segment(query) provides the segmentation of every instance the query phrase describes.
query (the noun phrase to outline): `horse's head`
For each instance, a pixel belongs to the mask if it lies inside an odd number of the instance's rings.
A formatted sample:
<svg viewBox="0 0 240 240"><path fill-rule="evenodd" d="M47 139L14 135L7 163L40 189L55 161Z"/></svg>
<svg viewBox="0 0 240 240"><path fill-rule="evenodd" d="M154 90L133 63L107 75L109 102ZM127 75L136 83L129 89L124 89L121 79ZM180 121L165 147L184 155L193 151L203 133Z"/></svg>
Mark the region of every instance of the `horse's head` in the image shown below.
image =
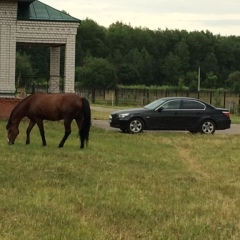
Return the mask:
<svg viewBox="0 0 240 240"><path fill-rule="evenodd" d="M6 127L6 128L8 132L8 136L7 140L10 145L14 144L14 142L16 138L19 133L18 125L17 124L13 124L9 122L8 123Z"/></svg>

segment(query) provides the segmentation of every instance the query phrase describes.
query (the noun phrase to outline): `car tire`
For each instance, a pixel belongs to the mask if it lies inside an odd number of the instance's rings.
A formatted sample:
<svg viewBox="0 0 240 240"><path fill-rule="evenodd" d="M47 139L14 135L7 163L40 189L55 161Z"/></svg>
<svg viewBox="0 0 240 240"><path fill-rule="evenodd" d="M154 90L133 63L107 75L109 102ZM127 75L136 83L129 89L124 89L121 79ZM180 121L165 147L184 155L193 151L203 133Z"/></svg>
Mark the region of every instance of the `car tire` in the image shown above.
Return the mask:
<svg viewBox="0 0 240 240"><path fill-rule="evenodd" d="M128 124L128 132L131 133L141 133L143 131L144 127L144 122L139 118L134 118L130 120Z"/></svg>
<svg viewBox="0 0 240 240"><path fill-rule="evenodd" d="M211 120L204 120L201 125L201 133L208 134L213 134L215 132L216 128L216 127L215 123Z"/></svg>

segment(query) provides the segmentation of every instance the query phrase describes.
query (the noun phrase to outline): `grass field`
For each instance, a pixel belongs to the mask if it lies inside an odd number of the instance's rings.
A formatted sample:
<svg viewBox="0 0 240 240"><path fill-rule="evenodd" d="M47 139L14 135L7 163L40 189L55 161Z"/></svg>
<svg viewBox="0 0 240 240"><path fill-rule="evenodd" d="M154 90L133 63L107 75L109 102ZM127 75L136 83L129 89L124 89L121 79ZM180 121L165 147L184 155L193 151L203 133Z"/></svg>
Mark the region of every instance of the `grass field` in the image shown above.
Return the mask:
<svg viewBox="0 0 240 240"><path fill-rule="evenodd" d="M72 132L63 149L57 148L63 134L63 126L61 122L45 122L47 146L41 147L41 139L37 128L33 129L31 137L31 145L25 145L25 133L27 122L22 122L20 126L20 133L14 145L8 146L6 142L6 122L0 121L0 166L0 240L28 240L33 239L50 240L105 239L217 239L240 239L240 159L239 155L240 135L193 135L186 133L145 133L133 135L112 131L106 131L95 127L91 128L89 147L83 150L79 149L76 125L74 122ZM93 112L93 118L105 118L102 114Z"/></svg>

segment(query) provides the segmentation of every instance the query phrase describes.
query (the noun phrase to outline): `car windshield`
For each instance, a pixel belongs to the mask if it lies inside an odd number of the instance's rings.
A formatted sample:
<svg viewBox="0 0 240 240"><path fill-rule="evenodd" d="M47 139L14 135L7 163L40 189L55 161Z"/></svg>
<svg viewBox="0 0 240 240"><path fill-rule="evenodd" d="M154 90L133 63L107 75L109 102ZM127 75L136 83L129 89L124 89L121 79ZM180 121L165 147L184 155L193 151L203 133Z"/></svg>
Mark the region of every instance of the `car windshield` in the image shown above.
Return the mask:
<svg viewBox="0 0 240 240"><path fill-rule="evenodd" d="M158 99L152 102L145 106L144 107L144 108L149 109L154 109L158 107L158 106L162 104L167 100L165 99L161 98L163 99Z"/></svg>

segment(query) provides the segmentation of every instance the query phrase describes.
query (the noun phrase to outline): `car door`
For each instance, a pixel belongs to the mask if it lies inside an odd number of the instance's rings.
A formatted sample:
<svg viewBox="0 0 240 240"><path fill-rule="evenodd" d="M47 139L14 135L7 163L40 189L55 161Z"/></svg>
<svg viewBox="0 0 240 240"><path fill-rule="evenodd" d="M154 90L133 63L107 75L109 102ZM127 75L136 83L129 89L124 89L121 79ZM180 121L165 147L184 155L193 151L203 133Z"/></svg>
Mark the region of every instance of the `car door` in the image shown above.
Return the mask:
<svg viewBox="0 0 240 240"><path fill-rule="evenodd" d="M149 117L149 124L151 125L151 129L170 129L168 130L174 129L178 129L179 114L180 106L180 100L178 99L174 100L170 100L166 102L162 105L155 109L155 110L151 115L151 117Z"/></svg>
<svg viewBox="0 0 240 240"><path fill-rule="evenodd" d="M201 102L196 100L193 100L183 99L180 106L179 117L179 125L181 128L182 129L190 129L195 128L198 124L200 120L205 113L206 106L205 104Z"/></svg>

